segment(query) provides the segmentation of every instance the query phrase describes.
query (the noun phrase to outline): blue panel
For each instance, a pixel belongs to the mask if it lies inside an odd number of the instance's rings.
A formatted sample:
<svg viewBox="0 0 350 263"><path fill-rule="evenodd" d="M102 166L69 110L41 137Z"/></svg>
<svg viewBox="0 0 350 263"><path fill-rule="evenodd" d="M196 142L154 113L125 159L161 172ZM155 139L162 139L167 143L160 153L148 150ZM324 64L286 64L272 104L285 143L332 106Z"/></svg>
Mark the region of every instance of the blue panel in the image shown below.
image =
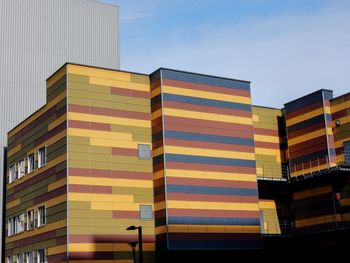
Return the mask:
<svg viewBox="0 0 350 263"><path fill-rule="evenodd" d="M327 114L322 114L317 116L306 120L293 125L287 127L287 129L289 133L305 128L318 123L325 123L325 119L328 121L332 120L331 119L331 115Z"/></svg>
<svg viewBox="0 0 350 263"><path fill-rule="evenodd" d="M322 97L323 91L324 90L320 90L313 93L312 93L300 98L285 104L285 109L288 116L289 111L290 112L301 109L304 107L311 105L318 102L322 102L323 100L323 95Z"/></svg>
<svg viewBox="0 0 350 263"><path fill-rule="evenodd" d="M172 94L164 93L163 96L163 100L174 101L183 103L187 103L191 104L208 106L224 108L230 109L247 111L251 112L251 106L250 104L246 104L230 102L211 99L207 99L195 97L187 96Z"/></svg>
<svg viewBox="0 0 350 263"><path fill-rule="evenodd" d="M165 154L165 157L166 161L182 162L187 163L195 163L206 164L221 165L230 166L249 167L255 167L255 160L248 160L236 159L224 158L212 157L194 156L190 155L172 154Z"/></svg>
<svg viewBox="0 0 350 263"><path fill-rule="evenodd" d="M240 225L259 226L260 224L260 219L258 218L224 218L202 217L175 217L171 216L169 217L168 218L168 224L179 224L200 225Z"/></svg>
<svg viewBox="0 0 350 263"><path fill-rule="evenodd" d="M250 146L254 146L254 140L252 139L233 137L223 136L194 133L182 132L167 130L165 130L164 134L165 138L169 138L185 140L200 141L207 142L211 142L228 144L232 144Z"/></svg>
<svg viewBox="0 0 350 263"><path fill-rule="evenodd" d="M177 71L165 69L161 69L162 78L182 81L195 83L202 84L217 86L228 88L237 89L250 90L250 83L245 81L235 80L230 79L204 75L186 72Z"/></svg>
<svg viewBox="0 0 350 263"><path fill-rule="evenodd" d="M252 240L246 240L242 234L242 240L169 240L169 250L187 250L210 249L236 249L257 248L261 248L261 242L259 238Z"/></svg>
<svg viewBox="0 0 350 263"><path fill-rule="evenodd" d="M185 193L202 194L224 195L229 195L250 196L257 196L258 194L257 189L235 188L221 187L203 186L181 185L179 185L167 184L167 192Z"/></svg>

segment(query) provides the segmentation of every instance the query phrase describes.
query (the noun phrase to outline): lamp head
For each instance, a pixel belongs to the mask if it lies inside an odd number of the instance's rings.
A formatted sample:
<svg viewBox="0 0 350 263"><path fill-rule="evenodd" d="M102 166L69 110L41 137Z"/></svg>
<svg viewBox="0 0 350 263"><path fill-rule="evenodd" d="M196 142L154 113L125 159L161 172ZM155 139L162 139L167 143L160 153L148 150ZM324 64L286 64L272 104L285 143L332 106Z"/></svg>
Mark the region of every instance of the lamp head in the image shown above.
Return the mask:
<svg viewBox="0 0 350 263"><path fill-rule="evenodd" d="M130 226L125 230L135 230L138 228L133 225L131 226Z"/></svg>
<svg viewBox="0 0 350 263"><path fill-rule="evenodd" d="M133 241L132 242L128 242L129 245L133 248L135 248L137 244L137 242Z"/></svg>

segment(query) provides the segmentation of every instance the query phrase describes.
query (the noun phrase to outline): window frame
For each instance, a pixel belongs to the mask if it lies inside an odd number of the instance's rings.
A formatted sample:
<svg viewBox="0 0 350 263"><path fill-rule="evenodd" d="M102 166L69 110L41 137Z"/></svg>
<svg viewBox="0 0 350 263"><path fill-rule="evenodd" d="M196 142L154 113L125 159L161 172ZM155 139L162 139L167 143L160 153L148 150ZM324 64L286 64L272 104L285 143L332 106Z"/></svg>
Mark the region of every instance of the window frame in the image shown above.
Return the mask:
<svg viewBox="0 0 350 263"><path fill-rule="evenodd" d="M23 159L19 161L17 165L18 166L17 171L18 169L18 177L17 175L18 179L19 179L25 176L26 172L25 165L25 159ZM21 163L23 163L23 172L21 168L21 167Z"/></svg>
<svg viewBox="0 0 350 263"><path fill-rule="evenodd" d="M17 176L18 178L17 173L17 169L16 164L14 164L10 166L9 169L9 184L13 183L15 180L16 182Z"/></svg>
<svg viewBox="0 0 350 263"><path fill-rule="evenodd" d="M27 210L27 225L26 229L27 231L32 230L35 228L35 222L34 209L30 209L32 210ZM29 216L30 212L32 215L33 216ZM30 220L29 222L30 218L32 218L31 222Z"/></svg>
<svg viewBox="0 0 350 263"><path fill-rule="evenodd" d="M46 249L38 249L36 255L37 253L37 263L45 263L47 262L46 255ZM41 250L43 253L43 259L41 262L41 258L40 254Z"/></svg>
<svg viewBox="0 0 350 263"><path fill-rule="evenodd" d="M138 144L138 159L141 160L151 160L152 158L152 154L151 145L149 144ZM148 152L149 150L149 155L145 157L141 156L140 152L141 153L144 150L146 150L141 148L143 147L147 147Z"/></svg>
<svg viewBox="0 0 350 263"><path fill-rule="evenodd" d="M39 148L38 153L38 168L42 167L46 164L47 160L47 151L46 146L42 146L44 147ZM41 153L42 149L44 152L44 161L43 163Z"/></svg>
<svg viewBox="0 0 350 263"><path fill-rule="evenodd" d="M43 206L39 206L37 209L37 221L38 223L37 222L38 227L41 227L46 225L46 207L45 205L41 205ZM45 221L43 224L41 221L41 214L40 209L43 208L44 212L44 221Z"/></svg>
<svg viewBox="0 0 350 263"><path fill-rule="evenodd" d="M32 154L27 155L27 174L32 173L35 169L35 153L30 153ZM32 166L33 166L31 169L31 158L32 157L33 162Z"/></svg>
<svg viewBox="0 0 350 263"><path fill-rule="evenodd" d="M25 253L25 262L28 263L35 263L34 255L34 251L29 251ZM31 259L32 259L30 262L30 256L31 254Z"/></svg>

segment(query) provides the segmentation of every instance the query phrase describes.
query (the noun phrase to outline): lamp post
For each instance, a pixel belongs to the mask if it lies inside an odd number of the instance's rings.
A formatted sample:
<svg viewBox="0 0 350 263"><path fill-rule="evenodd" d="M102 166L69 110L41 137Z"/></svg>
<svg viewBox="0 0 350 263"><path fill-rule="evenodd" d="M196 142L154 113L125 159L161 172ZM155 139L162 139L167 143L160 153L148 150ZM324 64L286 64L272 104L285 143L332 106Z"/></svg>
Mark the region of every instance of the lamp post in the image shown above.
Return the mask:
<svg viewBox="0 0 350 263"><path fill-rule="evenodd" d="M129 242L128 244L131 246L133 254L133 263L136 263L136 258L135 249L137 242Z"/></svg>
<svg viewBox="0 0 350 263"><path fill-rule="evenodd" d="M138 232L138 236L139 252L139 263L143 263L143 259L142 242L142 226L139 226L137 227L133 225L131 226L130 226L125 230L136 230L137 228Z"/></svg>

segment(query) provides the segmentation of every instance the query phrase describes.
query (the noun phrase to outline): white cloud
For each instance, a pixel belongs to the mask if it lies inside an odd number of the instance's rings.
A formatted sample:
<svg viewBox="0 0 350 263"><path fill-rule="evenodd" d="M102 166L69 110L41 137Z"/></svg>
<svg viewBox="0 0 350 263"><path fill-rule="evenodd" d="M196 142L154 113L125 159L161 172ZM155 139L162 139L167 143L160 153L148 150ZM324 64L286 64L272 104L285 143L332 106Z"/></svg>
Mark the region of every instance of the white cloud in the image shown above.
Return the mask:
<svg viewBox="0 0 350 263"><path fill-rule="evenodd" d="M252 17L234 24L225 24L215 28L209 25L205 25L199 28L179 28L165 36L155 36L151 42L146 41L137 49L125 49L122 58L123 69L148 73L161 66L248 80L252 81L252 89L253 103L267 106L282 107L284 103L322 88L334 90L336 96L350 91L350 36L349 32L350 24L350 5L344 1L333 5L314 13L287 13L264 18ZM182 37L192 30L194 38ZM139 39L134 41L142 42L142 33Z"/></svg>

